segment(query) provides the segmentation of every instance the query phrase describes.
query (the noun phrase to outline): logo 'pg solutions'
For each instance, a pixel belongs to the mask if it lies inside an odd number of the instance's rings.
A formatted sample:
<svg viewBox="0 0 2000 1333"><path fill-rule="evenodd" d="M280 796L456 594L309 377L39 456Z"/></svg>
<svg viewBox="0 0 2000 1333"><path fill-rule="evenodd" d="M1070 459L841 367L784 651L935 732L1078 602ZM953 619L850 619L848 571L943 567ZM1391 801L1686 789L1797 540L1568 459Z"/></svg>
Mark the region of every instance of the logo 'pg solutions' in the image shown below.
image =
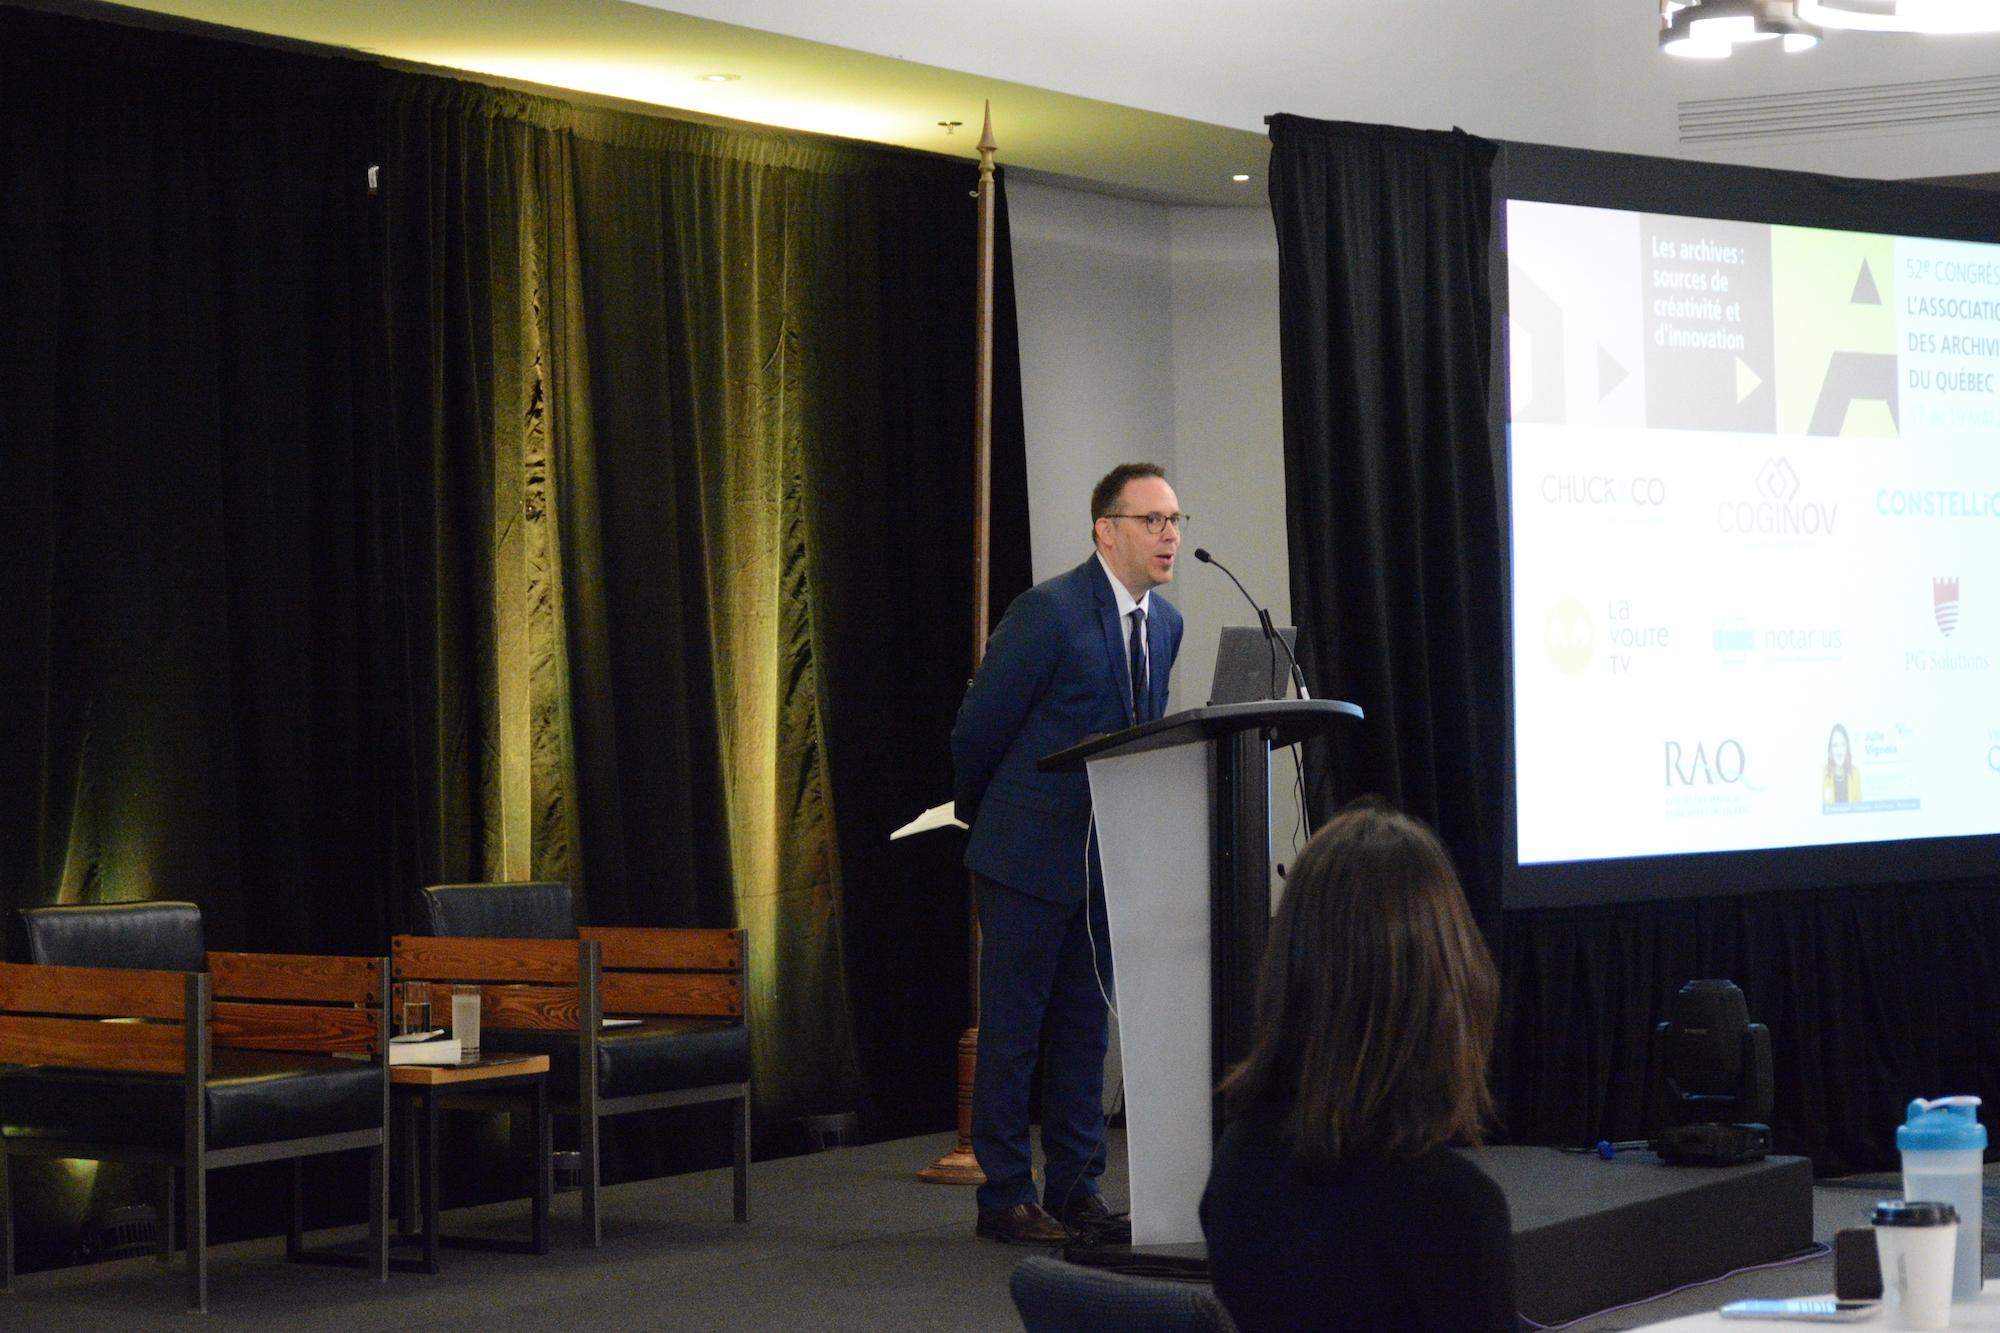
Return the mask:
<svg viewBox="0 0 2000 1333"><path fill-rule="evenodd" d="M1789 460L1781 455L1766 460L1752 482L1752 498L1717 502L1717 528L1724 533L1762 536L1807 537L1831 537L1838 519L1838 504L1805 498L1802 479Z"/></svg>
<svg viewBox="0 0 2000 1333"><path fill-rule="evenodd" d="M1958 623L1960 606L1959 593L1959 579L1955 576L1933 578L1933 610L1935 622L1940 632L1947 638L1951 636Z"/></svg>

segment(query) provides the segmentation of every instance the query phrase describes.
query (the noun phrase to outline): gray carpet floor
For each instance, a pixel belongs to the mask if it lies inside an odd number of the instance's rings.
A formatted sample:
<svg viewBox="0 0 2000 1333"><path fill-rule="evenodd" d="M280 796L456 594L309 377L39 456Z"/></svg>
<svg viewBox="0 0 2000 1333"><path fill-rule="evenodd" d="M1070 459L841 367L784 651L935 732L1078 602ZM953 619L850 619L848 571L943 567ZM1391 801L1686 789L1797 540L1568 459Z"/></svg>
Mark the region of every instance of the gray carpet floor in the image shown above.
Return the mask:
<svg viewBox="0 0 2000 1333"><path fill-rule="evenodd" d="M343 1333L373 1330L850 1329L1017 1329L1006 1278L1023 1252L973 1237L974 1197L970 1188L921 1184L914 1173L952 1145L948 1135L828 1151L753 1166L750 1224L731 1221L730 1172L719 1169L606 1189L601 1248L579 1245L580 1196L560 1193L553 1204L551 1253L545 1257L447 1249L437 1276L395 1273L384 1285L357 1271L285 1264L281 1240L253 1241L211 1249L208 1328ZM184 1267L133 1259L17 1277L12 1296L0 1296L0 1330L16 1331L154 1327L184 1318ZM526 1235L525 1202L447 1212L447 1231ZM1115 1144L1106 1188L1123 1198L1122 1141ZM353 1231L309 1236L313 1244L357 1234Z"/></svg>
<svg viewBox="0 0 2000 1333"><path fill-rule="evenodd" d="M474 1251L447 1251L437 1276L395 1274L383 1285L356 1271L286 1265L277 1239L218 1247L211 1252L209 1328L364 1333L369 1330L694 1329L1018 1330L1006 1278L1024 1252L974 1238L971 1190L919 1183L914 1173L951 1145L938 1135L757 1164L752 1175L752 1222L742 1227L730 1221L730 1175L723 1169L607 1189L603 1247L585 1250L578 1243L579 1196L558 1195L552 1223L553 1253L543 1258ZM183 1318L183 1268L138 1259L22 1276L0 1303L0 1329L25 1331L155 1327ZM1831 1255L1742 1275L1566 1325L1577 1333L1615 1333L1751 1296L1803 1295L1832 1289ZM1896 1193L1893 1176L1824 1182L1815 1188L1815 1239L1827 1243L1839 1226L1864 1224L1874 1200ZM447 1230L526 1234L525 1203L451 1212ZM1124 1198L1122 1141L1114 1139L1104 1188L1114 1202ZM1989 1214L2000 1204L2000 1166L1988 1167Z"/></svg>

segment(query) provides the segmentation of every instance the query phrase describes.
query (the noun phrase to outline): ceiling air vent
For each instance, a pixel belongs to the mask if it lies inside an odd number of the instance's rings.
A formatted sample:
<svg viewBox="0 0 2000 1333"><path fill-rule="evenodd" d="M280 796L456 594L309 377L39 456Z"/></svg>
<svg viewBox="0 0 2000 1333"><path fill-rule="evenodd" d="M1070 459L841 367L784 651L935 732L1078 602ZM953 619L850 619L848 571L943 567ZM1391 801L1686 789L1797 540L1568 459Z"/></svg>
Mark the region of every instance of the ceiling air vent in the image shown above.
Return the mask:
<svg viewBox="0 0 2000 1333"><path fill-rule="evenodd" d="M1679 103L1678 136L1682 145L1767 142L1870 130L1903 130L2000 118L2000 75L1688 101Z"/></svg>

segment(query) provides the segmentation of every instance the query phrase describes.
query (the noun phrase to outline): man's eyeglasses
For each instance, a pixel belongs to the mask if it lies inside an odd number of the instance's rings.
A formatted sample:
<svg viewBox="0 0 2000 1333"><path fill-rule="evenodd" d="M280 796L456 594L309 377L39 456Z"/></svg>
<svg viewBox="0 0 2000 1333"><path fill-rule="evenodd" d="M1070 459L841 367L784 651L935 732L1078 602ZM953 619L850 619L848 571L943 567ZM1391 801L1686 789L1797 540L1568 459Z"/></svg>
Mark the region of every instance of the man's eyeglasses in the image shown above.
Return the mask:
<svg viewBox="0 0 2000 1333"><path fill-rule="evenodd" d="M1177 531L1184 531L1191 517L1185 513L1164 514L1155 512L1141 515L1113 513L1103 515L1102 517L1116 519L1128 519L1142 522L1148 534L1159 535L1170 522Z"/></svg>

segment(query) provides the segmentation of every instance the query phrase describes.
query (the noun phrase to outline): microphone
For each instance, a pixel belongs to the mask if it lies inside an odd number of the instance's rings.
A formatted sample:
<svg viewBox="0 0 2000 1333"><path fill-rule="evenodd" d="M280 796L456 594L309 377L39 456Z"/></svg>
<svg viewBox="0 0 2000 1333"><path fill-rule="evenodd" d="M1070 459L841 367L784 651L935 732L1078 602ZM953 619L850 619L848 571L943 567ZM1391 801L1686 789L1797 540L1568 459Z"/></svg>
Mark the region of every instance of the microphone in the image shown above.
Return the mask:
<svg viewBox="0 0 2000 1333"><path fill-rule="evenodd" d="M1283 650L1288 660L1292 677L1301 699L1311 698L1291 647L1274 627L1269 612L1256 601L1233 573L1205 548L1196 548L1193 553L1199 562L1212 565L1228 576L1257 613L1264 637Z"/></svg>

